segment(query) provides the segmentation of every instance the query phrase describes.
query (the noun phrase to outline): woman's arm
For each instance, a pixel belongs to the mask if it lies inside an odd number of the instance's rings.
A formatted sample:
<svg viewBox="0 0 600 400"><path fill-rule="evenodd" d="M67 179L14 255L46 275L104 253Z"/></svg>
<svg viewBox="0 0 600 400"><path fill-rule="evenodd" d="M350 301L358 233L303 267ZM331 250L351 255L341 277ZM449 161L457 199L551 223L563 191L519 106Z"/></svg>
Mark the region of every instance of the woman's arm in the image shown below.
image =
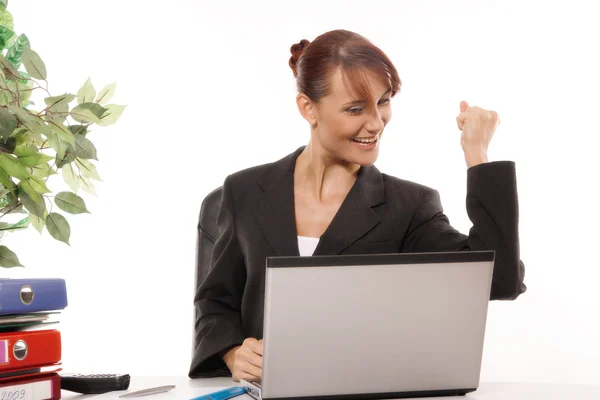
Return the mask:
<svg viewBox="0 0 600 400"><path fill-rule="evenodd" d="M197 318L195 322L195 347L189 372L189 378L215 376L228 376L230 372L222 357L223 351L242 344L245 338L241 322L240 310L242 296L246 279L246 271L243 257L236 233L230 184L228 178L224 181L221 207L217 217L217 225L219 234L215 242L210 266L206 277L199 287L194 299L194 303L197 311Z"/></svg>
<svg viewBox="0 0 600 400"><path fill-rule="evenodd" d="M524 280L524 266L520 258L518 224L518 200L516 183L515 164L509 161L496 162L483 163L467 169L467 188L466 205L468 215L473 224L468 236L459 232L452 227L443 211L438 192L430 189L425 191L420 205L416 212L403 243L402 252L408 252L464 251L473 250L496 250L491 293L491 300L513 300L526 291Z"/></svg>

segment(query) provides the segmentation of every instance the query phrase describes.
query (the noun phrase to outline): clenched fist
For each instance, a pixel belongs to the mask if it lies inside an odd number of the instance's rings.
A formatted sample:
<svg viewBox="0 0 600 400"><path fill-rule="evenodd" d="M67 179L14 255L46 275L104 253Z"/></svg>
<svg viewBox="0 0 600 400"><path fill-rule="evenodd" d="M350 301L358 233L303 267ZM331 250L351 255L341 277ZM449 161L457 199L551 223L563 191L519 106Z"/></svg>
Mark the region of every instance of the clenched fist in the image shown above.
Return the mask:
<svg viewBox="0 0 600 400"><path fill-rule="evenodd" d="M461 137L461 145L463 149L468 168L487 161L487 150L496 129L500 121L498 114L494 111L486 110L476 106L470 107L466 101L461 101L460 106L460 113L456 119L458 127L462 132Z"/></svg>

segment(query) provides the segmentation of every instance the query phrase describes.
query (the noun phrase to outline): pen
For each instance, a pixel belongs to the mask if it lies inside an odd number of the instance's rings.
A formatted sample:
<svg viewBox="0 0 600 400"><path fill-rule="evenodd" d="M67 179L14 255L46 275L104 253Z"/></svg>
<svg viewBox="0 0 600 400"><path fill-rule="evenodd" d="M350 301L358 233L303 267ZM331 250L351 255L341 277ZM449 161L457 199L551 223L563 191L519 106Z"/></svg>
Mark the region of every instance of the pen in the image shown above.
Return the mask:
<svg viewBox="0 0 600 400"><path fill-rule="evenodd" d="M189 400L225 400L245 394L246 392L245 388L240 386L235 386L237 387L233 387L218 391L206 395L202 395L191 399Z"/></svg>
<svg viewBox="0 0 600 400"><path fill-rule="evenodd" d="M144 396L149 395L161 393L169 391L176 387L174 386L176 385L165 385L167 386L162 386L151 388L140 390L133 392L127 393L119 396L119 398L124 398Z"/></svg>

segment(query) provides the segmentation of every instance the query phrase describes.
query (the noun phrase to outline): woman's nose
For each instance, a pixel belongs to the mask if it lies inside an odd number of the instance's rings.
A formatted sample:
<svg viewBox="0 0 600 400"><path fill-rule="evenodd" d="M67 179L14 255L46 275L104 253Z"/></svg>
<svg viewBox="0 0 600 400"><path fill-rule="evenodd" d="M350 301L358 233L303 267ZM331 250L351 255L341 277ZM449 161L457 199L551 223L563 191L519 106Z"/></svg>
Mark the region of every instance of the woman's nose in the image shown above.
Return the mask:
<svg viewBox="0 0 600 400"><path fill-rule="evenodd" d="M369 119L365 127L370 133L374 135L378 133L384 129L385 123L381 114L376 108L371 114Z"/></svg>

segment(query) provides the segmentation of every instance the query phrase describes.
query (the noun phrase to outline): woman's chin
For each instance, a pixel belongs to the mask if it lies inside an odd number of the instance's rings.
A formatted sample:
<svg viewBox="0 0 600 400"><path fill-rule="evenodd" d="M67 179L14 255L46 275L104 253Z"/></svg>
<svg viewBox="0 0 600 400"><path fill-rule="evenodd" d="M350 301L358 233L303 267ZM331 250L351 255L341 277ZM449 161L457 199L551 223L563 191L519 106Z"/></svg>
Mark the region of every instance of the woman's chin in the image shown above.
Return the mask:
<svg viewBox="0 0 600 400"><path fill-rule="evenodd" d="M379 140L376 142L369 145L357 144L356 142L352 142L352 158L353 162L362 166L369 166L375 163L378 157L379 153Z"/></svg>
<svg viewBox="0 0 600 400"><path fill-rule="evenodd" d="M374 149L367 153L353 154L353 163L357 164L361 166L365 167L373 165L376 161L378 157L379 153L378 148L374 148Z"/></svg>

